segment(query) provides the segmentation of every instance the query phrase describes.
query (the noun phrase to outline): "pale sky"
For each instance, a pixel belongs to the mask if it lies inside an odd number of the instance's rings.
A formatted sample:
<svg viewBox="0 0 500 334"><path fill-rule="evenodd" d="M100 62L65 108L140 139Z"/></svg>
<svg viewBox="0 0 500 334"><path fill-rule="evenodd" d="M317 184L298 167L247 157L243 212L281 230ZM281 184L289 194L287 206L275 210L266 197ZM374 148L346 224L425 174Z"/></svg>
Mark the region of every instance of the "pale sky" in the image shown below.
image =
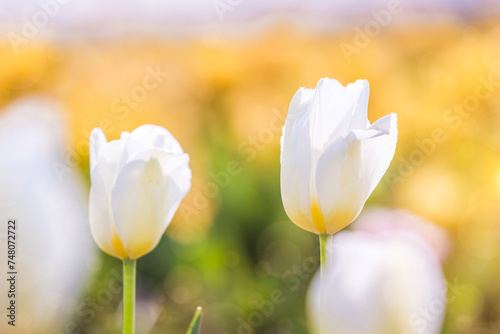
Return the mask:
<svg viewBox="0 0 500 334"><path fill-rule="evenodd" d="M116 30L136 31L149 30L172 32L198 31L207 27L218 29L226 29L237 28L260 21L289 20L303 22L310 22L314 25L332 28L352 25L357 22L373 19L372 11L384 10L392 0L309 0L184 0L180 1L164 0L25 0L0 0L0 36L4 36L6 32L19 31L24 25L35 22L43 32L62 34L69 32L84 33L99 33ZM500 14L500 0L400 0L403 10L394 20L415 20L421 22L430 19L441 18L459 20L466 20L479 16Z"/></svg>

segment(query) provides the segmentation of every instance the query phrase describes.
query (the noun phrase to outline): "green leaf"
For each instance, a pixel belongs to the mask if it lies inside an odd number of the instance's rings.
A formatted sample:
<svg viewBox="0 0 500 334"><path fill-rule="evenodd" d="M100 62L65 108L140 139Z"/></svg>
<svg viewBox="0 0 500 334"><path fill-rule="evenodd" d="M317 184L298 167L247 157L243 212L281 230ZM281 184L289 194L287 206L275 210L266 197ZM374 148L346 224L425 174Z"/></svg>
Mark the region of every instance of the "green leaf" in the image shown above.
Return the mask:
<svg viewBox="0 0 500 334"><path fill-rule="evenodd" d="M202 308L199 306L196 311L190 325L188 330L186 334L198 334L200 329L201 322L202 316Z"/></svg>

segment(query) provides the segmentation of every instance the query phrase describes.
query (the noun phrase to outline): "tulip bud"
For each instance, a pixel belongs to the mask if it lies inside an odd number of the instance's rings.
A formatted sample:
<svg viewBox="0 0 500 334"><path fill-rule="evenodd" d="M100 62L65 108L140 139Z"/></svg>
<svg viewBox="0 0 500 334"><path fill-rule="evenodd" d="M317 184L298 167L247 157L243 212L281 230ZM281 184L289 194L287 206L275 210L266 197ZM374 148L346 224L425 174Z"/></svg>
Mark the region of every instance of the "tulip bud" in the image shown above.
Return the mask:
<svg viewBox="0 0 500 334"><path fill-rule="evenodd" d="M89 209L91 231L95 241L102 250L111 255L121 259L137 259L155 248L183 199L191 188L191 171L188 164L189 158L175 138L163 127L151 125L143 125L131 132L122 132L121 139L108 142L101 129L96 128L92 131L90 139L90 165L91 183Z"/></svg>
<svg viewBox="0 0 500 334"><path fill-rule="evenodd" d="M397 138L397 114L390 114L370 125L367 116L369 86L367 80L358 80L344 88L338 81L330 79L321 79L315 89L300 88L291 101L281 140L281 192L285 210L290 219L301 228L317 234L333 234L349 224L357 217L366 201L385 173L394 155Z"/></svg>

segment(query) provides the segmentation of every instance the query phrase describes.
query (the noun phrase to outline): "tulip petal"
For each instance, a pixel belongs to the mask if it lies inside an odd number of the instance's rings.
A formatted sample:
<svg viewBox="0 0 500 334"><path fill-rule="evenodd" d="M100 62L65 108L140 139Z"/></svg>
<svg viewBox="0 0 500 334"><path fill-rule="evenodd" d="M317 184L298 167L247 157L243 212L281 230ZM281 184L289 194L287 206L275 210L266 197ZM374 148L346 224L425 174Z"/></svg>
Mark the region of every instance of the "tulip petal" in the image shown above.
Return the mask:
<svg viewBox="0 0 500 334"><path fill-rule="evenodd" d="M325 78L319 81L314 92L314 97L310 104L309 115L311 147L319 151L323 150L328 143L332 141L341 134L347 132L353 116L355 104L358 96L353 96L350 92L355 90L356 86L348 89L336 80Z"/></svg>
<svg viewBox="0 0 500 334"><path fill-rule="evenodd" d="M357 133L354 137L362 142L361 149L361 154L363 163L362 166L367 183L365 198L367 199L378 184L387 170L394 156L395 152L398 134L397 125L397 116L394 112L377 121L361 134Z"/></svg>
<svg viewBox="0 0 500 334"><path fill-rule="evenodd" d="M102 250L111 255L116 257L121 258L118 253L114 248L111 242L110 231L110 210L109 197L108 197L104 182L99 174L95 172L92 178L92 184L90 189L89 204L89 218L92 235L96 243Z"/></svg>
<svg viewBox="0 0 500 334"><path fill-rule="evenodd" d="M121 137L119 138L123 140L128 138L130 134L130 132L126 131L122 131L120 136Z"/></svg>
<svg viewBox="0 0 500 334"><path fill-rule="evenodd" d="M127 157L126 152L126 146L127 142L122 140L114 140L108 143L104 134L99 128L95 128L91 135L94 140L90 145L90 164L95 167L90 169L91 183L92 183L89 200L89 213L91 216L91 229L96 242L100 247L104 251L113 256L123 259L128 257L118 236L110 206L110 195L116 179L118 172L125 161Z"/></svg>
<svg viewBox="0 0 500 334"><path fill-rule="evenodd" d="M309 125L308 110L310 102L314 94L314 90L310 89L300 88L292 99L285 124L283 128L283 134L281 138L281 193L286 213L293 222L300 227L311 232L318 233L313 221L310 206L310 180L311 158L311 150L309 138Z"/></svg>
<svg viewBox="0 0 500 334"><path fill-rule="evenodd" d="M111 194L111 205L116 226L118 233L128 255L132 259L138 258L152 250L158 242L162 234L163 219L166 209L165 200L167 192L167 179L163 177L163 173L160 165L157 159L152 159L148 161L136 160L128 163L124 166L117 179L116 185Z"/></svg>
<svg viewBox="0 0 500 334"><path fill-rule="evenodd" d="M340 137L328 146L328 147L318 160L316 174L316 183L319 206L326 222L326 232L332 234L343 228L355 219L362 207L364 203L362 187L361 162L359 158L360 154L360 147L359 142L349 144L346 139Z"/></svg>
<svg viewBox="0 0 500 334"><path fill-rule="evenodd" d="M144 147L151 148L160 148L170 152L182 154L183 151L180 145L173 135L167 130L163 127L149 124L145 124L137 128L130 133L130 137L136 140L141 143Z"/></svg>
<svg viewBox="0 0 500 334"><path fill-rule="evenodd" d="M349 128L352 130L357 129L365 129L370 125L367 116L369 95L370 91L369 88L369 84L367 80L356 80L356 82L348 84L346 88L348 92L352 95L355 101L353 117L352 117Z"/></svg>
<svg viewBox="0 0 500 334"><path fill-rule="evenodd" d="M190 174L187 162L187 155L177 155L157 152L146 160L138 159L129 162L124 166L119 174L111 196L111 204L118 234L130 259L135 259L151 251L158 243L179 205L189 189L190 185ZM170 165L167 175L163 167Z"/></svg>
<svg viewBox="0 0 500 334"><path fill-rule="evenodd" d="M94 175L98 172L104 182L105 188L108 193L110 193L116 179L118 172L127 160L129 151L131 151L129 140L115 140L107 142L104 134L101 129L95 127L91 134L89 153L91 181L93 182Z"/></svg>
<svg viewBox="0 0 500 334"><path fill-rule="evenodd" d="M189 155L185 153L179 154L174 154L165 150L155 149L148 149L140 152L133 156L133 160L138 160L147 161L153 158L157 159L161 166L161 168L165 178L169 178L169 184L171 197L169 204L169 209L166 214L163 229L164 231L172 219L182 200L187 194L191 187L191 183L192 173L189 167Z"/></svg>
<svg viewBox="0 0 500 334"><path fill-rule="evenodd" d="M335 233L353 221L358 215L366 201L385 173L394 155L397 138L396 114L391 114L382 118L365 130L354 130L349 133L346 138L339 138L327 148L318 161L316 177L319 205L327 222L327 233Z"/></svg>
<svg viewBox="0 0 500 334"><path fill-rule="evenodd" d="M105 135L101 129L97 127L92 130L92 131L90 135L89 146L89 158L90 170L93 170L97 164L100 148L103 144L107 143L107 140Z"/></svg>
<svg viewBox="0 0 500 334"><path fill-rule="evenodd" d="M192 173L189 167L189 155L185 153L181 154L171 154L160 159L161 166L164 174L170 178L169 187L168 210L163 223L163 231L167 228L174 216L180 204L191 188L191 183Z"/></svg>

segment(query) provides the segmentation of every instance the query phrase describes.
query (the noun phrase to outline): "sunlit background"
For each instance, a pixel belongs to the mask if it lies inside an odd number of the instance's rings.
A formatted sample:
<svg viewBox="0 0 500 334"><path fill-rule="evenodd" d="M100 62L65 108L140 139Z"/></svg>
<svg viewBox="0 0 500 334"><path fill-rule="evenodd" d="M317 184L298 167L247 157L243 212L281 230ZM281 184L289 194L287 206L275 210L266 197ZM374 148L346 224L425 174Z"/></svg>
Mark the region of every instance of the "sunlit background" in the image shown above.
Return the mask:
<svg viewBox="0 0 500 334"><path fill-rule="evenodd" d="M194 184L157 248L138 262L138 333L184 333L197 305L204 306L202 334L238 333L238 327L259 310L255 302L269 299L273 290L283 290L286 300L254 327L254 333L308 333L304 301L311 274L301 274L297 290L290 289L294 268L318 252L317 237L291 224L282 207L279 182L280 133L291 97L300 86L313 88L321 77L331 77L345 84L365 77L370 83L369 119L373 121L392 112L398 113L399 140L393 163L366 205L405 208L446 229L452 242L444 268L448 283L465 287L457 292L450 290L443 333L500 334L500 38L499 3L494 1L364 1L314 2L288 1L212 1L80 2L0 1L0 108L0 120L22 100L33 113L25 120L37 123L39 105L59 113L63 136L54 141L60 151L46 163L52 184L82 181L82 197L86 200L89 186L88 139L91 129L99 125L110 140L145 123L159 124L173 133L190 157ZM121 262L97 250L86 231L86 202L82 203L79 228L87 250L60 244L56 253L74 254L71 270L79 270L71 295L53 293L40 304L41 310L56 308L56 315L45 330L27 312L14 333L121 333L121 295L120 290ZM10 149L32 157L38 148L20 144L21 139L13 139ZM2 195L2 221L11 215L11 193ZM49 199L39 195L18 210L28 212ZM24 284L36 278L26 273L18 287L23 294ZM34 191L30 182L18 183L26 194ZM40 239L50 238L42 227L38 235ZM17 167L2 160L2 169ZM20 247L32 247L20 236ZM4 121L0 130L4 134L10 123ZM44 246L34 252L44 253ZM44 261L52 262L51 254Z"/></svg>

